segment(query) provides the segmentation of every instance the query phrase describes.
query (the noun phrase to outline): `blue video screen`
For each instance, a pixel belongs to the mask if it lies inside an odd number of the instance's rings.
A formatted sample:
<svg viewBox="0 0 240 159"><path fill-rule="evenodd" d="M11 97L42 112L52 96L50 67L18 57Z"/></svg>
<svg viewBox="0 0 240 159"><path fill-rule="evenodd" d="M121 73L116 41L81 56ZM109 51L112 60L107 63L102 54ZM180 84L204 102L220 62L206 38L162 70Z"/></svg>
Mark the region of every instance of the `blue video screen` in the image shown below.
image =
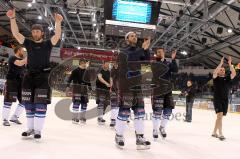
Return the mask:
<svg viewBox="0 0 240 159"><path fill-rule="evenodd" d="M114 20L120 21L133 22L138 23L142 23L149 24L151 20L152 12L152 5L150 2L146 2L134 0L115 0L113 4L113 9L112 16Z"/></svg>

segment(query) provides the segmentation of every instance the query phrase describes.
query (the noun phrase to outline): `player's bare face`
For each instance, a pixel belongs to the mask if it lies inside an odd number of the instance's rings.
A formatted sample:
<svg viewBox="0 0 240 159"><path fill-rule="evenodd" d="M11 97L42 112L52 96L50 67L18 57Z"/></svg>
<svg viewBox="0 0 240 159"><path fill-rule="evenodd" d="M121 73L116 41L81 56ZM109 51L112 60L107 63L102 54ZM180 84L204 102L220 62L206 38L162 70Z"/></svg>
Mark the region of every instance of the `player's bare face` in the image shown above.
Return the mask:
<svg viewBox="0 0 240 159"><path fill-rule="evenodd" d="M221 77L224 77L225 75L225 68L220 68L219 73L218 71L218 75Z"/></svg>
<svg viewBox="0 0 240 159"><path fill-rule="evenodd" d="M160 59L165 58L165 53L163 49L158 49L157 52L156 56L157 54L157 58L162 58Z"/></svg>
<svg viewBox="0 0 240 159"><path fill-rule="evenodd" d="M86 68L86 62L81 62L80 65L81 68Z"/></svg>
<svg viewBox="0 0 240 159"><path fill-rule="evenodd" d="M135 33L133 33L128 36L128 40L129 44L134 45L138 44L137 43L137 39L138 41L137 36Z"/></svg>
<svg viewBox="0 0 240 159"><path fill-rule="evenodd" d="M188 87L192 86L192 82L190 81L188 81L187 84Z"/></svg>
<svg viewBox="0 0 240 159"><path fill-rule="evenodd" d="M110 63L109 62L105 62L103 65L103 67L106 71L107 70L109 69L109 65Z"/></svg>
<svg viewBox="0 0 240 159"><path fill-rule="evenodd" d="M32 36L34 41L38 41L42 40L43 36L43 32L40 30L32 30Z"/></svg>

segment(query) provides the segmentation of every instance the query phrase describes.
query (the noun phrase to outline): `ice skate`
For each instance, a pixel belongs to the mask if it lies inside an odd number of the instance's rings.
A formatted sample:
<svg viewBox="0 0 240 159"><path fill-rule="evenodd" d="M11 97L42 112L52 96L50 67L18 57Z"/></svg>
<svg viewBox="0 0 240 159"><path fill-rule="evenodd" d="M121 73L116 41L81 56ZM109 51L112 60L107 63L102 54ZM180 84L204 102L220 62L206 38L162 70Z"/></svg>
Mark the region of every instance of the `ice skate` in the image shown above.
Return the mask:
<svg viewBox="0 0 240 159"><path fill-rule="evenodd" d="M19 121L17 116L13 116L15 117L11 119L10 122L12 122L18 125L19 125L23 124Z"/></svg>
<svg viewBox="0 0 240 159"><path fill-rule="evenodd" d="M164 140L167 136L166 131L165 133L165 128L161 127L160 126L159 132L160 130L160 135L161 135Z"/></svg>
<svg viewBox="0 0 240 159"><path fill-rule="evenodd" d="M113 128L114 128L116 124L116 120L115 119L111 119L110 127Z"/></svg>
<svg viewBox="0 0 240 159"><path fill-rule="evenodd" d="M34 130L32 129L30 130L28 130L22 133L22 137L24 138L31 137L29 136L34 135Z"/></svg>
<svg viewBox="0 0 240 159"><path fill-rule="evenodd" d="M136 134L136 140L137 150L143 150L150 149L150 147L151 143L147 140L146 140L142 134L140 135L141 134Z"/></svg>
<svg viewBox="0 0 240 159"><path fill-rule="evenodd" d="M41 132L36 131L34 134L34 139L38 140L41 139Z"/></svg>
<svg viewBox="0 0 240 159"><path fill-rule="evenodd" d="M82 124L86 124L86 118L82 118L84 117L80 118L80 123Z"/></svg>
<svg viewBox="0 0 240 159"><path fill-rule="evenodd" d="M124 145L124 137L121 135L117 135L116 133L115 140L116 146L121 149L123 149Z"/></svg>
<svg viewBox="0 0 240 159"><path fill-rule="evenodd" d="M4 119L3 122L3 126L10 126L10 124L8 120Z"/></svg>
<svg viewBox="0 0 240 159"><path fill-rule="evenodd" d="M153 130L153 138L155 142L158 138L158 130Z"/></svg>
<svg viewBox="0 0 240 159"><path fill-rule="evenodd" d="M72 121L73 124L78 124L79 123L79 119L75 118L73 118Z"/></svg>
<svg viewBox="0 0 240 159"><path fill-rule="evenodd" d="M100 125L104 125L106 121L102 118L98 118L98 124Z"/></svg>

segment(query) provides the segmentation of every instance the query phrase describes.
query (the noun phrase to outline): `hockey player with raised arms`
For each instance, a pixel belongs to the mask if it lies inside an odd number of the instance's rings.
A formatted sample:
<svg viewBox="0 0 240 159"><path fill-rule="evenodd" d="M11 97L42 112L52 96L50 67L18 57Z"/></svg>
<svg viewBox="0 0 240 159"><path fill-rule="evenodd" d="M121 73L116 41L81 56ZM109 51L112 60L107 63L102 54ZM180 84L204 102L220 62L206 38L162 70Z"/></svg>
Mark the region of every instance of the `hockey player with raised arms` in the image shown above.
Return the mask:
<svg viewBox="0 0 240 159"><path fill-rule="evenodd" d="M166 127L169 119L172 113L172 109L174 109L174 103L172 93L172 89L169 89L168 92L167 92L163 94L159 94L159 92L154 92L152 96L152 106L153 114L152 118L153 124L153 138L156 140L158 137L159 130L162 137L165 138L167 137L167 134L165 130ZM156 62L158 63L166 66L168 70L164 75L160 77L160 78L170 82L171 84L171 76L173 72L178 72L178 67L175 59L176 57L176 51L173 51L171 57L172 62L167 61L165 58L165 52L164 48L158 48L156 51ZM154 73L153 78L159 78L158 76L160 75Z"/></svg>
<svg viewBox="0 0 240 159"><path fill-rule="evenodd" d="M61 36L61 23L63 18L60 14L55 14L55 35L51 39L45 40L43 38L44 32L43 28L40 24L36 24L32 25L31 31L32 35L32 39L31 40L24 37L19 31L16 20L15 9L7 11L7 15L10 19L11 29L13 35L19 43L24 45L27 51L27 71L23 78L22 91L22 104L25 106L27 118L27 126L28 130L22 133L22 137L27 137L33 135L35 139L41 139L41 133L43 128L46 115L47 108L47 104L51 104L51 90L49 86L48 79L50 71L50 57L51 51L53 46L57 44Z"/></svg>
<svg viewBox="0 0 240 159"><path fill-rule="evenodd" d="M136 144L138 150L143 149L149 149L151 144L148 140L145 139L144 134L144 118L145 114L144 103L142 96L141 89L140 87L136 92L135 90L131 91L126 85L132 86L137 85L141 85L141 63L139 62L146 61L150 61L150 54L148 49L150 44L150 38L146 39L142 45L142 48L137 47L137 34L134 32L130 32L126 34L125 39L128 45L125 49L121 50L120 54L118 55L118 59L117 61L119 65L119 69L118 76L119 77L118 81L119 111L118 116L116 122L116 127L115 125L116 133L115 140L116 144L119 148L123 148L125 144L124 137L124 133L127 125L127 121L130 115L130 109L134 110L134 123L136 138ZM134 77L138 78L133 82L129 82L136 78Z"/></svg>

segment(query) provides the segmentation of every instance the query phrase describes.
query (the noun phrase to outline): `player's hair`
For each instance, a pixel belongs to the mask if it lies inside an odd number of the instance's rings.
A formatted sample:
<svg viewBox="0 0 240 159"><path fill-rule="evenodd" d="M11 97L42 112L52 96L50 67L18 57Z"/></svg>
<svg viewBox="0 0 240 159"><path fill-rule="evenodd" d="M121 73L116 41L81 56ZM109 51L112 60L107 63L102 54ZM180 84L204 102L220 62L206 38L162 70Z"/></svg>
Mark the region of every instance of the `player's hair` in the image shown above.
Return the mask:
<svg viewBox="0 0 240 159"><path fill-rule="evenodd" d="M163 49L161 50L165 51L165 48L161 47L157 47L159 48L156 48L155 53L156 54L159 49Z"/></svg>
<svg viewBox="0 0 240 159"><path fill-rule="evenodd" d="M14 48L14 53L16 54L22 47L23 49L23 47L19 45Z"/></svg>
<svg viewBox="0 0 240 159"><path fill-rule="evenodd" d="M86 63L87 62L86 59L83 58L79 60L79 65L83 63Z"/></svg>
<svg viewBox="0 0 240 159"><path fill-rule="evenodd" d="M41 30L39 31L44 32L43 28L41 24L34 24L33 26L32 24L31 31L34 30Z"/></svg>

